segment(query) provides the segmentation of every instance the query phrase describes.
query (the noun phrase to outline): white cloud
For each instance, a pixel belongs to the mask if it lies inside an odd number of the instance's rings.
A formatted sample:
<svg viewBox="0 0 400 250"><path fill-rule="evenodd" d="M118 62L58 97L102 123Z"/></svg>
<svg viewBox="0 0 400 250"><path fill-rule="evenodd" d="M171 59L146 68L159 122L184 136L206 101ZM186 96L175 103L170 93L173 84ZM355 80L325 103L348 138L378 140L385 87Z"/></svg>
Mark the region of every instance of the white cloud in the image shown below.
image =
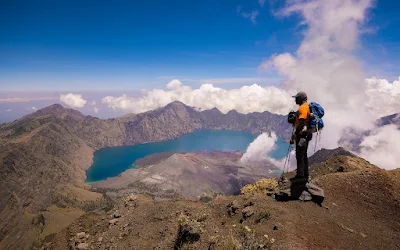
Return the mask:
<svg viewBox="0 0 400 250"><path fill-rule="evenodd" d="M96 105L96 101L92 101L91 105L94 106Z"/></svg>
<svg viewBox="0 0 400 250"><path fill-rule="evenodd" d="M365 102L368 97L364 74L362 70L362 64L351 54L357 44L361 26L366 18L366 12L371 6L371 0L351 1L330 1L318 0L302 1L287 1L286 7L277 13L278 15L287 16L297 13L301 15L303 19L302 23L305 27L304 38L295 54L286 53L275 55L261 63L259 69L273 69L286 78L285 85L290 89L303 90L307 92L311 100L319 102L327 111L325 118L326 127L323 138L323 147L336 147L343 128L349 126L359 129L372 128L375 117L371 116Z"/></svg>
<svg viewBox="0 0 400 250"><path fill-rule="evenodd" d="M376 116L380 117L390 115L395 113L400 112L400 76L399 79L391 83L385 79L380 79L374 78L366 79L368 87L366 91L368 98L368 102L366 102L367 108Z"/></svg>
<svg viewBox="0 0 400 250"><path fill-rule="evenodd" d="M181 87L183 85L182 82L176 79L175 79L171 81L167 84L167 88L173 90L173 89L177 89Z"/></svg>
<svg viewBox="0 0 400 250"><path fill-rule="evenodd" d="M234 109L241 113L260 112L268 111L279 114L286 114L293 106L293 100L288 92L273 86L262 87L256 84L249 86L244 86L240 88L228 90L216 87L211 84L203 84L197 89L193 89L178 80L174 80L167 84L168 90L156 89L143 91L143 96L138 98L129 97L125 95L119 97L107 96L102 99L102 103L113 109L120 109L130 111L134 113L138 113L162 107L173 101L181 101L187 105L196 107L202 109L211 109L215 107L225 113Z"/></svg>
<svg viewBox="0 0 400 250"><path fill-rule="evenodd" d="M388 125L374 130L370 136L365 137L360 145L361 147L361 151L360 155L368 160L372 163L382 168L387 169L391 169L400 168L400 132L396 125Z"/></svg>
<svg viewBox="0 0 400 250"><path fill-rule="evenodd" d="M258 162L262 162L271 158L267 155L275 148L275 144L277 140L277 139L276 135L272 132L271 137L266 133L264 133L260 135L251 143L250 144L241 158L240 161L244 163Z"/></svg>
<svg viewBox="0 0 400 250"><path fill-rule="evenodd" d="M258 4L259 3L261 7L263 7L266 1L267 0L258 0Z"/></svg>
<svg viewBox="0 0 400 250"><path fill-rule="evenodd" d="M6 112L11 112L13 110L11 109L7 109Z"/></svg>
<svg viewBox="0 0 400 250"><path fill-rule="evenodd" d="M237 6L237 13L241 15L243 17L250 20L254 25L256 23L256 19L259 14L259 11L257 10L255 10L251 12L246 12L242 11L242 6L238 5L240 6Z"/></svg>
<svg viewBox="0 0 400 250"><path fill-rule="evenodd" d="M305 25L304 34L304 39L295 54L285 53L273 56L260 64L259 69L264 70L274 69L286 79L285 86L290 89L303 90L307 92L311 100L319 102L327 110L324 118L326 126L323 131L322 146L329 148L336 147L344 131L363 131L374 128L374 121L381 116L392 114L400 111L399 80L389 84L388 80L372 78L366 80L362 68L362 63L353 56L353 50L358 45L359 37L363 30L362 26L367 17L367 12L372 4L372 0L360 0L356 1L348 0L335 1L315 0L299 0L295 1L287 1L286 7L277 13L281 16L288 16L295 13L301 15L303 19L301 25ZM374 129L373 134L363 139L361 146L361 155L372 162L384 168L391 168L398 167L400 155L399 147L400 133L395 126Z"/></svg>
<svg viewBox="0 0 400 250"><path fill-rule="evenodd" d="M276 148L277 137L273 132L270 137L267 133L263 133L256 138L248 147L243 155L240 160L243 164L247 164L263 162L267 161L273 164L282 170L287 171L295 170L296 166L295 157L295 152L293 149L290 153L290 158L293 160L286 162L286 158L280 160L276 160L268 155ZM283 169L286 163L287 164L286 169Z"/></svg>
<svg viewBox="0 0 400 250"><path fill-rule="evenodd" d="M73 108L80 108L84 107L87 101L82 98L82 95L78 94L68 93L70 94L61 94L60 97L60 101L64 103Z"/></svg>
<svg viewBox="0 0 400 250"><path fill-rule="evenodd" d="M100 108L94 107L93 108L93 109L95 113L99 113L100 110L98 109Z"/></svg>
<svg viewBox="0 0 400 250"><path fill-rule="evenodd" d="M34 111L37 111L37 108L33 106L31 109Z"/></svg>

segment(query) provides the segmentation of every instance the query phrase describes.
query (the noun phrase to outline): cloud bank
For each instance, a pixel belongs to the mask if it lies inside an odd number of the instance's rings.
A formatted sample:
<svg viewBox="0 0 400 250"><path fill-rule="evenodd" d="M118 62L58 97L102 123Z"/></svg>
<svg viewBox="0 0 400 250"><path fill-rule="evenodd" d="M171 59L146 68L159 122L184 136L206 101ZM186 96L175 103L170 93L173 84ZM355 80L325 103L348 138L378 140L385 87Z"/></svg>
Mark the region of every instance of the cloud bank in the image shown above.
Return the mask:
<svg viewBox="0 0 400 250"><path fill-rule="evenodd" d="M395 113L400 112L400 76L398 80L391 83L385 79L378 79L374 77L366 80L367 84L367 88L366 93L368 97L368 101L366 103L367 108L370 110L374 117L378 116L380 117L390 115Z"/></svg>
<svg viewBox="0 0 400 250"><path fill-rule="evenodd" d="M260 112L268 111L279 114L286 114L290 111L294 104L293 100L288 92L279 88L272 86L262 87L258 84L254 84L250 86L244 86L238 89L225 89L216 87L211 84L203 84L197 90L185 85L180 81L176 79L168 83L166 91L161 89L143 90L143 96L138 98L129 97L125 95L117 97L107 96L102 99L102 103L113 109L120 109L130 111L134 113L138 113L162 107L173 101L181 101L187 105L196 107L202 109L211 109L215 107L225 113L234 109L241 113Z"/></svg>
<svg viewBox="0 0 400 250"><path fill-rule="evenodd" d="M388 125L383 127L375 129L372 134L364 138L360 146L362 146L360 156L368 160L372 163L383 168L388 169L394 169L400 167L400 132L396 125Z"/></svg>
<svg viewBox="0 0 400 250"><path fill-rule="evenodd" d="M82 95L78 94L68 93L70 94L61 94L60 97L60 101L73 108L83 108L87 102L85 99L83 99Z"/></svg>

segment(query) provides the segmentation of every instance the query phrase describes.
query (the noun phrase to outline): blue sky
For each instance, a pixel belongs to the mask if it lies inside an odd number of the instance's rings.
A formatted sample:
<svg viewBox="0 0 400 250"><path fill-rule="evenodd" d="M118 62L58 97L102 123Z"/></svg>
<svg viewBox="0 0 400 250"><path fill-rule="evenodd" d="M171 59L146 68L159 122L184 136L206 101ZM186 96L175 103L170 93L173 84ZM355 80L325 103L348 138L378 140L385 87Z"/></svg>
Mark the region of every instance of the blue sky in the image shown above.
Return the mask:
<svg viewBox="0 0 400 250"><path fill-rule="evenodd" d="M275 53L294 52L302 38L297 26L299 19L295 16L284 18L275 18L271 12L278 7L276 1L273 8L268 0L262 8L257 0L217 0L189 1L185 0L125 1L34 1L4 0L0 6L0 91L70 91L93 90L138 90L144 88L162 87L174 77L180 77L187 85L198 86L206 79L229 88L252 83L255 78L259 84L275 84L279 81L274 73L260 73L257 68L263 58L267 58ZM396 10L400 9L400 2L387 1L377 1L375 9L371 10L370 19L360 47L356 52L364 59L367 71L374 75L390 79L398 76L396 70L400 64L400 35L397 28L400 24L400 19ZM254 11L259 13L253 22L248 14ZM232 79L230 83L222 78ZM236 78L245 78L242 82Z"/></svg>

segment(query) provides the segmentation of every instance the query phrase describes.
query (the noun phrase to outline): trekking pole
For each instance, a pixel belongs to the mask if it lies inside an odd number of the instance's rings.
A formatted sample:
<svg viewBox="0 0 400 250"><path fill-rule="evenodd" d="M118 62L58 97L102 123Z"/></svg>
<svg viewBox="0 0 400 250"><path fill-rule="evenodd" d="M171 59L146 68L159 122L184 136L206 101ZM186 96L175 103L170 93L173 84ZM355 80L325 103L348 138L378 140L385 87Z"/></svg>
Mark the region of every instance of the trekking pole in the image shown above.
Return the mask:
<svg viewBox="0 0 400 250"><path fill-rule="evenodd" d="M316 126L316 133L317 131L316 136L314 149L314 153L316 152L318 140L319 135L318 122L317 118L315 118Z"/></svg>
<svg viewBox="0 0 400 250"><path fill-rule="evenodd" d="M292 146L293 145L289 144L287 155L285 159L283 170L281 178L283 178L284 175L287 171L288 173L289 168L290 158Z"/></svg>

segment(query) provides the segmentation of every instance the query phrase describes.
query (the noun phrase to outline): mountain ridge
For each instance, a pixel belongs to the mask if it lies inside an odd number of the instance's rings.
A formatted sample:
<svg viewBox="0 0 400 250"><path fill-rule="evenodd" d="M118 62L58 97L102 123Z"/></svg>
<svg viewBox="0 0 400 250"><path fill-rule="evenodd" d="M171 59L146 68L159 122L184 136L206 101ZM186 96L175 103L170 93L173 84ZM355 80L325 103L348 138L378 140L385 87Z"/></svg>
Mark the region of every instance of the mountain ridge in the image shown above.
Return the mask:
<svg viewBox="0 0 400 250"><path fill-rule="evenodd" d="M173 139L199 129L222 129L239 130L254 133L266 132L270 133L274 132L280 137L285 137L290 131L284 116L269 114L238 114L234 115L216 114L210 115L205 111L197 111L181 103L175 102L164 108L128 117L103 120L92 116L86 116L75 110L65 108L58 104L52 105L25 116L20 119L0 126L0 176L0 248L11 249L27 248L38 238L47 236L42 232L48 232L49 223L44 223L50 219L42 216L52 213L52 215L66 213L66 208L73 208L81 211L86 205L85 201L77 201L76 192L88 194L90 186L84 184L86 170L91 166L94 152L100 148L107 147L129 145ZM56 205L58 210L54 211L52 205ZM19 237L22 239L17 241L13 240ZM70 186L74 187L72 193Z"/></svg>

